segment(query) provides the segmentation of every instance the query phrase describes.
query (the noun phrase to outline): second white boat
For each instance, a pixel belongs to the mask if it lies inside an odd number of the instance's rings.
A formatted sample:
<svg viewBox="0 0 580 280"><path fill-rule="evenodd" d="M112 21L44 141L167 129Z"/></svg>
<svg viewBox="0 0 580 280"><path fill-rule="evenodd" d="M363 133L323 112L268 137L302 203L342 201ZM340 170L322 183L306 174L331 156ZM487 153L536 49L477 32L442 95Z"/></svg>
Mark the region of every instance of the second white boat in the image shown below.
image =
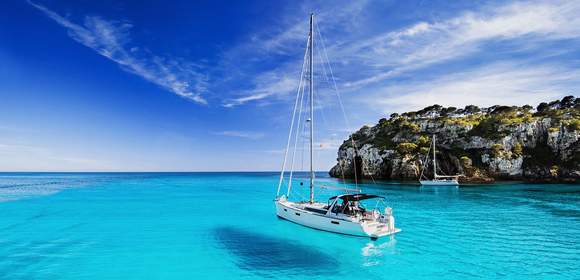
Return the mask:
<svg viewBox="0 0 580 280"><path fill-rule="evenodd" d="M436 150L436 137L437 136L433 135L432 142L430 146L430 151L432 148L433 154L433 159L432 157L433 167L433 173L434 177L430 180L428 179L424 179L424 172L426 168L429 152L427 153L425 163L423 167L421 172L419 181L422 186L459 186L459 182L458 180L460 176L456 175L450 176L437 174Z"/></svg>

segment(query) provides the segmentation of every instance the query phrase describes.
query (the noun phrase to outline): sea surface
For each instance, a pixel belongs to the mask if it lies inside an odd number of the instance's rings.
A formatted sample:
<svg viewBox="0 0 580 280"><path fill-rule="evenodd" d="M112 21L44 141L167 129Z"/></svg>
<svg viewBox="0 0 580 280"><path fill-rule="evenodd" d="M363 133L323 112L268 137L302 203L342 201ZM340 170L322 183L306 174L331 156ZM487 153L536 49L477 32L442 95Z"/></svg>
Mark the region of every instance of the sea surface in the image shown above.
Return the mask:
<svg viewBox="0 0 580 280"><path fill-rule="evenodd" d="M393 238L385 238L375 241L365 238L340 235L310 229L276 218L273 201L278 180L277 173L1 173L0 178L0 279L345 279L580 279L580 185L534 185L511 183L456 188L442 187L422 188L414 184L380 182L360 184L364 191L386 196L388 204L394 209L397 225L403 230ZM297 177L294 198L303 195L307 180ZM319 181L329 184L355 186L318 173ZM324 200L334 193L321 189L317 196Z"/></svg>

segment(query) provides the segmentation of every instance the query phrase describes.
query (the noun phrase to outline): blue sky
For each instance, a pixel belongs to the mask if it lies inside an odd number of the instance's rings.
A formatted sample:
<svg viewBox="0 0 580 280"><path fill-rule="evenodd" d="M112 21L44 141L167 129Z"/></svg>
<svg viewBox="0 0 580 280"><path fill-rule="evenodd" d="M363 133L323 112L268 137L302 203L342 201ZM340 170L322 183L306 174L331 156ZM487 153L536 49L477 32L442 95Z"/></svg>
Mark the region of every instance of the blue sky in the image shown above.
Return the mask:
<svg viewBox="0 0 580 280"><path fill-rule="evenodd" d="M336 100L321 76L317 77L319 97L315 118L321 120L317 126L317 169L326 170L334 163L337 147L350 131L395 112L420 109L434 103L449 106L512 104L534 104L576 93L580 79L580 1L142 1L2 1L0 12L0 171L229 171L276 170L280 168L308 30L308 13L315 13L350 121L348 126L342 121Z"/></svg>

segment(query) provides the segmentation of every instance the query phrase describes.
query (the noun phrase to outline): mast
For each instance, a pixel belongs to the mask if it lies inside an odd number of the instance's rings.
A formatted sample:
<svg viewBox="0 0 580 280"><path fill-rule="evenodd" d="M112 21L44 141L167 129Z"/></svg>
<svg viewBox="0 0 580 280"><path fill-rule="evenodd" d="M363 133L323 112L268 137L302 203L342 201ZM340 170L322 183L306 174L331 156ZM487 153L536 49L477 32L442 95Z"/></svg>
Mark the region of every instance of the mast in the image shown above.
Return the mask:
<svg viewBox="0 0 580 280"><path fill-rule="evenodd" d="M313 101L314 101L313 97L314 93L313 84L314 83L313 78L313 56L314 40L313 27L314 15L315 14L311 13L310 18L310 38L309 61L309 80L310 102L310 203L312 204L314 201L314 181L313 158L313 145L314 129L313 108L314 110Z"/></svg>
<svg viewBox="0 0 580 280"><path fill-rule="evenodd" d="M436 170L436 136L434 133L432 141L433 143L433 159L434 175L434 179L438 178L437 177Z"/></svg>

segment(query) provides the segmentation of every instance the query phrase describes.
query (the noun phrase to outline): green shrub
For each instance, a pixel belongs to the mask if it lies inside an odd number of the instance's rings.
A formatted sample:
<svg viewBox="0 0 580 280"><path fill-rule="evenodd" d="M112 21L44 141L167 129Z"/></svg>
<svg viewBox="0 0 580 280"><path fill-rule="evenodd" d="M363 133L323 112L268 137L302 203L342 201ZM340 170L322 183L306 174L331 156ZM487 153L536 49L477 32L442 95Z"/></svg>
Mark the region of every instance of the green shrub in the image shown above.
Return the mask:
<svg viewBox="0 0 580 280"><path fill-rule="evenodd" d="M566 124L567 128L573 131L580 130L580 119L576 118L575 118L566 122Z"/></svg>
<svg viewBox="0 0 580 280"><path fill-rule="evenodd" d="M396 148L397 152L398 152L403 155L408 154L414 153L417 149L418 147L417 145L413 143L403 142L404 143L399 143Z"/></svg>
<svg viewBox="0 0 580 280"><path fill-rule="evenodd" d="M492 147L492 155L495 157L499 157L501 154L503 150L503 146L500 144L493 144Z"/></svg>
<svg viewBox="0 0 580 280"><path fill-rule="evenodd" d="M513 153L518 156L522 155L523 149L522 145L520 143L516 143L513 148Z"/></svg>
<svg viewBox="0 0 580 280"><path fill-rule="evenodd" d="M547 130L551 133L557 132L561 129L558 127L551 127Z"/></svg>
<svg viewBox="0 0 580 280"><path fill-rule="evenodd" d="M555 177L558 176L559 170L559 166L555 165L552 165L550 169L550 171L551 175Z"/></svg>
<svg viewBox="0 0 580 280"><path fill-rule="evenodd" d="M464 167L468 167L472 165L472 160L467 156L462 156L460 159L462 164Z"/></svg>
<svg viewBox="0 0 580 280"><path fill-rule="evenodd" d="M430 139L426 136L423 135L419 137L417 141L417 145L420 147L425 147L430 145Z"/></svg>
<svg viewBox="0 0 580 280"><path fill-rule="evenodd" d="M413 123L405 121L401 124L401 128L405 130L409 130L409 131L414 133L419 132L420 128L419 126Z"/></svg>
<svg viewBox="0 0 580 280"><path fill-rule="evenodd" d="M484 115L482 114L472 114L474 115L470 115L463 117L448 118L444 119L444 122L448 124L455 124L463 126L477 126L484 119Z"/></svg>

